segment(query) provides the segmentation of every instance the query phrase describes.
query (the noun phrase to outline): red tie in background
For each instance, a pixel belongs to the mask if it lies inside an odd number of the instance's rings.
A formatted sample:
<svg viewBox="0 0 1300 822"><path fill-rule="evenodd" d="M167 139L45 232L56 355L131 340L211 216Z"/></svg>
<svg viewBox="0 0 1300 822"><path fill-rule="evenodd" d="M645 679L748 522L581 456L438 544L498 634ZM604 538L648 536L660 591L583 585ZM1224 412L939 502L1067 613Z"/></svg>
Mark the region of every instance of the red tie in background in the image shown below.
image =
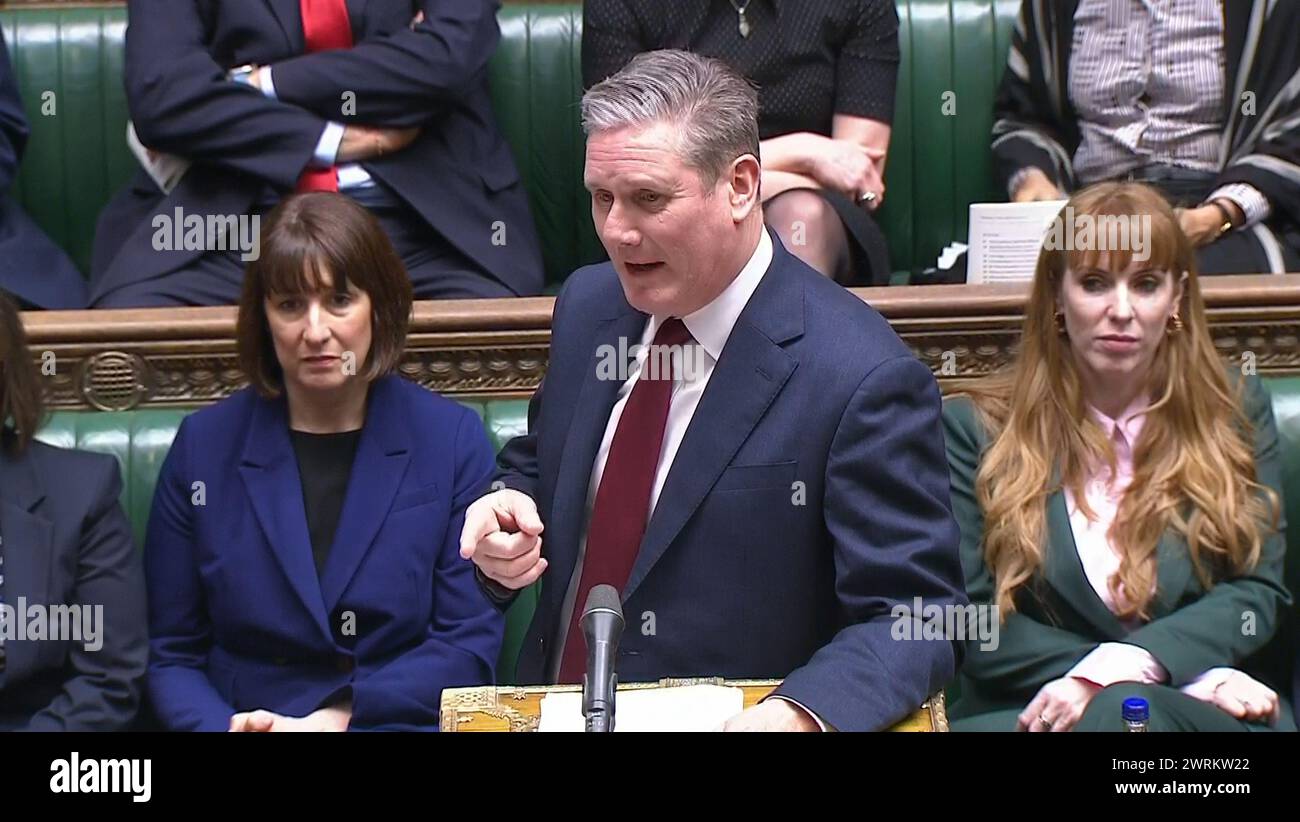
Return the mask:
<svg viewBox="0 0 1300 822"><path fill-rule="evenodd" d="M354 44L345 0L300 0L300 6L306 49L310 53L334 49L349 49ZM306 169L300 177L297 188L298 192L319 191L338 191L337 167L325 169Z"/></svg>
<svg viewBox="0 0 1300 822"><path fill-rule="evenodd" d="M584 602L591 587L609 583L621 592L627 583L647 525L651 496L663 441L674 382L671 375L657 374L658 379L650 379L648 358L625 405L614 435L596 496L588 529L586 552L573 612L566 636L559 674L559 683L580 683L586 668L585 642L579 623ZM681 319L669 318L656 332L652 346L682 346L693 339ZM656 348L651 348L651 357L657 357Z"/></svg>

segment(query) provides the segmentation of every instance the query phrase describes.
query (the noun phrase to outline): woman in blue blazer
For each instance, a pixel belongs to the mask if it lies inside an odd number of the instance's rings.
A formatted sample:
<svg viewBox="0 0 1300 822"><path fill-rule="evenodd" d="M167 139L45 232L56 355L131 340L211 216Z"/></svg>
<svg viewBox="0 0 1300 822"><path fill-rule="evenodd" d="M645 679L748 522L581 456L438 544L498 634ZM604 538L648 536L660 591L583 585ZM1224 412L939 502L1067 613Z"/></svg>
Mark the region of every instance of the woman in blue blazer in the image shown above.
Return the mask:
<svg viewBox="0 0 1300 822"><path fill-rule="evenodd" d="M145 551L152 653L146 682L161 723L171 729L253 731L436 728L442 688L491 682L504 621L475 585L472 564L458 558L458 538L465 509L488 485L495 457L476 414L391 373L401 354L411 311L411 286L398 257L373 216L347 198L333 193L292 197L272 212L263 231L261 257L249 264L238 318L238 352L252 386L186 418L161 471L149 524Z"/></svg>

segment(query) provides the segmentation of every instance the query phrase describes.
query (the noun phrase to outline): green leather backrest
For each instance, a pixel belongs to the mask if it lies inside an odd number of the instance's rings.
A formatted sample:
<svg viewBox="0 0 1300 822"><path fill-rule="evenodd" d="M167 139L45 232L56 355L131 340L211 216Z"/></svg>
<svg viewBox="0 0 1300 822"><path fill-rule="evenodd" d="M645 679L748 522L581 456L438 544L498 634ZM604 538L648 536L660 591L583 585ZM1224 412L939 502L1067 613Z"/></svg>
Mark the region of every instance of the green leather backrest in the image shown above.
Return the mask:
<svg viewBox="0 0 1300 822"><path fill-rule="evenodd" d="M902 60L881 223L889 239L894 271L915 271L932 265L946 243L966 239L969 202L1004 197L992 187L988 146L993 95L1004 68L1009 34L1020 0L898 0ZM123 5L76 8L2 9L0 16L33 133L15 194L28 211L71 255L83 271L88 270L96 216L109 197L128 179L136 164L125 145L126 102L121 80L126 11ZM581 181L584 143L579 123L581 3L507 3L499 16L503 38L491 65L492 93L501 128L512 147L526 187L541 240L548 283L557 284L576 267L601 258L602 252L591 225L589 203ZM47 92L53 92L54 112L46 116ZM945 101L956 106L956 117L944 112Z"/></svg>
<svg viewBox="0 0 1300 822"><path fill-rule="evenodd" d="M23 100L31 133L13 194L31 217L66 250L83 272L88 271L96 221L100 210L138 167L126 144L127 105L122 81L126 16L124 5L94 8L27 9L15 8L0 10L0 22Z"/></svg>

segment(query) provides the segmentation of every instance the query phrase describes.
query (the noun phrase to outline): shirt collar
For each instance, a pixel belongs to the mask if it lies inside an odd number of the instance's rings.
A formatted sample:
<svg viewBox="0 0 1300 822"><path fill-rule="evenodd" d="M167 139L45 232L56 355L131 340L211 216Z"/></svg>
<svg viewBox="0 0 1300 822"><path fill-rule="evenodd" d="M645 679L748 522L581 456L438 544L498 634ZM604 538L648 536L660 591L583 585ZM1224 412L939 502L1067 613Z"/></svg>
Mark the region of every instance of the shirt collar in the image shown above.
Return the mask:
<svg viewBox="0 0 1300 822"><path fill-rule="evenodd" d="M1150 398L1140 392L1129 405L1119 414L1118 418L1111 418L1091 404L1087 406L1094 419L1102 428L1109 439L1113 439L1117 429L1121 432L1126 441L1131 445L1136 442L1144 424L1146 415L1146 411L1151 402Z"/></svg>
<svg viewBox="0 0 1300 822"><path fill-rule="evenodd" d="M716 363L723 349L737 320L770 266L774 256L774 248L768 230L764 228L754 252L737 275L721 294L701 308L682 318L689 332ZM649 333L651 338L665 317L654 316Z"/></svg>

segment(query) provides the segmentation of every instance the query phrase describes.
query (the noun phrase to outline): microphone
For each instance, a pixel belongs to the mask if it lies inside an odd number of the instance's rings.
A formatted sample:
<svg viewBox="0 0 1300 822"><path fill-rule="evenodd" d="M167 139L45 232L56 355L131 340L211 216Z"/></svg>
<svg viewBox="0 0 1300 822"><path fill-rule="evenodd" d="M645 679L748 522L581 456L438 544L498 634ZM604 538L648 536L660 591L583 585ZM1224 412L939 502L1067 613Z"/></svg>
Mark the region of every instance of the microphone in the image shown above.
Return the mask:
<svg viewBox="0 0 1300 822"><path fill-rule="evenodd" d="M595 585L590 591L580 621L580 625L587 648L587 661L583 684L583 711L586 732L610 732L614 731L616 676L615 665L618 643L625 624L618 591L610 584Z"/></svg>

